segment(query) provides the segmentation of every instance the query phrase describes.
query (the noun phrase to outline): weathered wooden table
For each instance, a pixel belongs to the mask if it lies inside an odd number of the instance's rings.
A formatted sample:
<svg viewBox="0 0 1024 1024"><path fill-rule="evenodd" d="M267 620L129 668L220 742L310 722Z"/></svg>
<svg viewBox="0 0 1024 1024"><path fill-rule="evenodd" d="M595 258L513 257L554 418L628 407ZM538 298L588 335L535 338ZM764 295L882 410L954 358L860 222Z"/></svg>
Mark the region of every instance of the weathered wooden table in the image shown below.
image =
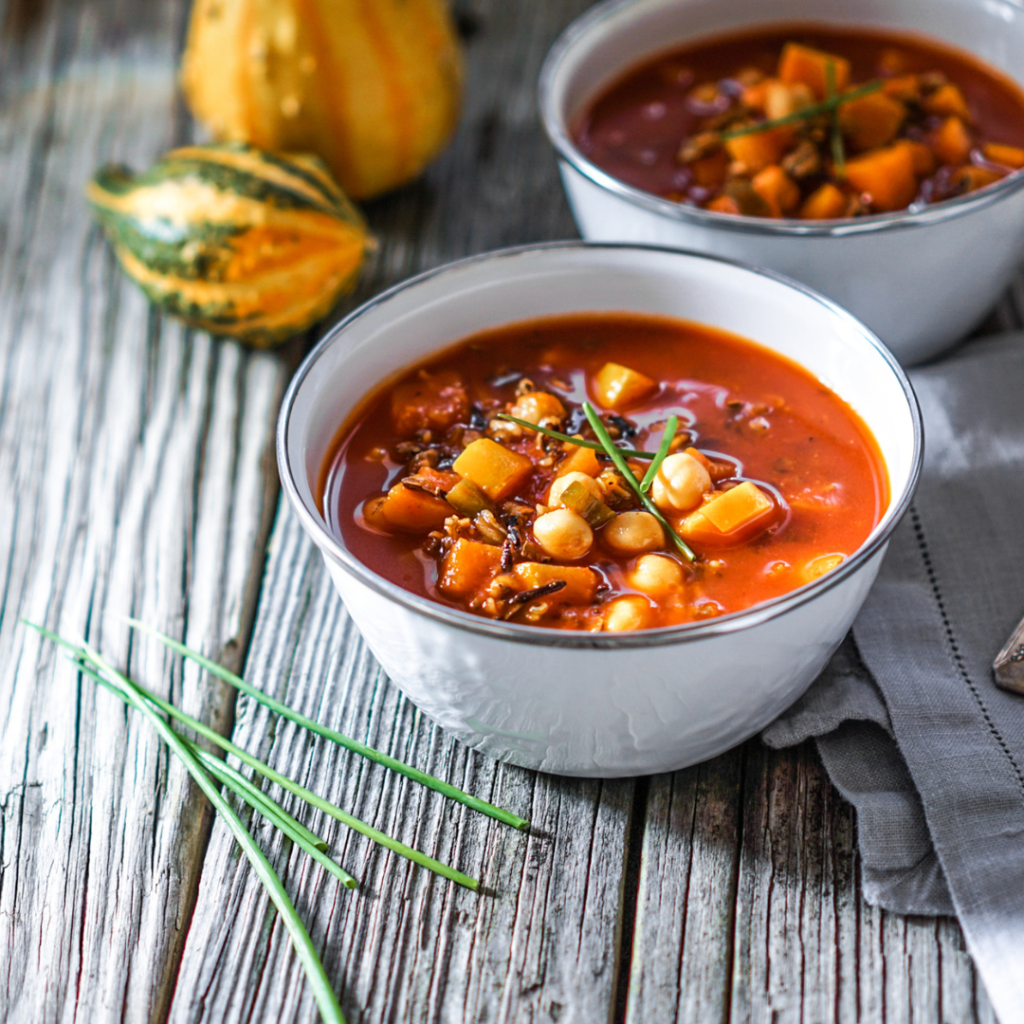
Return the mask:
<svg viewBox="0 0 1024 1024"><path fill-rule="evenodd" d="M119 273L81 198L86 176L110 158L142 166L193 131L174 84L187 10L185 0L0 0L0 903L0 1019L7 1021L310 1021L316 1008L288 940L246 860L151 730L17 622L20 615L94 641L134 674L324 795L383 829L484 879L495 895L475 895L431 876L325 819L312 821L363 888L350 893L255 819L255 834L283 875L352 1021L992 1021L954 921L896 917L865 905L859 892L854 823L809 749L773 754L756 740L709 763L668 776L613 782L565 780L499 766L458 746L407 703L364 648L312 547L279 497L273 446L276 408L309 338L267 355L185 331L153 311ZM471 82L459 137L422 181L370 206L367 213L382 246L351 305L413 272L482 249L576 234L536 115L534 85L545 49L587 0L468 0L459 7ZM283 723L122 629L117 614L132 613L211 653L303 711L533 819L534 834L517 834ZM997 313L1003 324L1017 321L1012 296Z"/></svg>

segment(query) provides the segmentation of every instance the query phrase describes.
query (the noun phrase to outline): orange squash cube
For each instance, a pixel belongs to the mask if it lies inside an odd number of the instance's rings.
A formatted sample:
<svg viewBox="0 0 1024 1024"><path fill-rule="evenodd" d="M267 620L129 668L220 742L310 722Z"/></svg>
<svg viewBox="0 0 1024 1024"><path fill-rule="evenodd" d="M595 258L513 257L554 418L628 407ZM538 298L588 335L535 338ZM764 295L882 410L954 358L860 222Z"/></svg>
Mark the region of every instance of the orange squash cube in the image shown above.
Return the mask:
<svg viewBox="0 0 1024 1024"><path fill-rule="evenodd" d="M778 77L786 84L802 83L810 87L819 100L825 98L827 89L827 67L830 61L834 69L834 82L836 91L841 92L846 89L850 78L850 62L844 58L793 42L785 43L779 62Z"/></svg>
<svg viewBox="0 0 1024 1024"><path fill-rule="evenodd" d="M764 131L754 132L728 139L724 143L730 158L744 165L752 175L770 165L779 163L794 137L794 133L789 128L780 128Z"/></svg>
<svg viewBox="0 0 1024 1024"><path fill-rule="evenodd" d="M840 218L844 216L847 208L847 197L838 187L831 183L825 183L813 192L802 205L799 212L799 218L806 219L819 220Z"/></svg>
<svg viewBox="0 0 1024 1024"><path fill-rule="evenodd" d="M969 164L959 168L954 172L953 179L957 184L963 183L968 191L973 191L994 183L1004 177L999 172Z"/></svg>
<svg viewBox="0 0 1024 1024"><path fill-rule="evenodd" d="M617 410L636 403L646 397L657 388L657 382L639 372L615 362L608 362L596 373L594 380L594 389L598 402L605 407Z"/></svg>
<svg viewBox="0 0 1024 1024"><path fill-rule="evenodd" d="M722 148L709 155L692 162L688 165L693 175L694 183L705 188L717 188L724 182L730 161L730 157L727 151Z"/></svg>
<svg viewBox="0 0 1024 1024"><path fill-rule="evenodd" d="M699 545L717 546L738 543L748 539L768 525L776 513L775 505L753 482L745 481L736 487L713 495L699 508L680 521L677 528L682 537Z"/></svg>
<svg viewBox="0 0 1024 1024"><path fill-rule="evenodd" d="M501 549L492 545L460 538L443 558L437 587L448 597L462 599L471 597L483 588L500 568Z"/></svg>
<svg viewBox="0 0 1024 1024"><path fill-rule="evenodd" d="M779 218L787 215L795 209L800 199L800 192L798 187L784 170L776 164L764 169L753 178L752 187L767 203L773 217Z"/></svg>
<svg viewBox="0 0 1024 1024"><path fill-rule="evenodd" d="M723 194L718 196L711 200L706 204L706 209L714 212L732 215L738 215L740 212L739 207L735 200L731 197Z"/></svg>
<svg viewBox="0 0 1024 1024"><path fill-rule="evenodd" d="M461 476L470 480L492 501L502 501L516 493L533 472L533 463L529 458L511 450L488 438L481 438L470 443L454 462L453 469Z"/></svg>
<svg viewBox="0 0 1024 1024"><path fill-rule="evenodd" d="M573 472L580 472L592 477L596 477L601 473L603 468L594 449L564 443L567 454L558 464L556 470L556 477L560 477Z"/></svg>
<svg viewBox="0 0 1024 1024"><path fill-rule="evenodd" d="M873 149L886 145L895 138L906 116L907 111L903 103L882 93L873 93L842 105L839 109L839 119L842 132L853 148L860 151Z"/></svg>
<svg viewBox="0 0 1024 1024"><path fill-rule="evenodd" d="M941 164L964 164L969 158L972 147L972 139L963 121L958 116L949 116L931 136L931 148Z"/></svg>
<svg viewBox="0 0 1024 1024"><path fill-rule="evenodd" d="M958 116L962 121L970 122L971 118L970 110L962 91L954 84L947 82L922 100L922 105L926 111L932 114L946 116Z"/></svg>
<svg viewBox="0 0 1024 1024"><path fill-rule="evenodd" d="M986 159L992 162L1009 168L1018 169L1024 167L1024 149L1004 144L991 143L984 146L982 152Z"/></svg>
<svg viewBox="0 0 1024 1024"><path fill-rule="evenodd" d="M598 581L597 575L590 568L575 566L565 566L532 562L521 562L514 567L513 573L523 586L523 590L531 590L557 580L564 580L567 586L552 595L552 600L572 604L583 604L592 602L596 593Z"/></svg>
<svg viewBox="0 0 1024 1024"><path fill-rule="evenodd" d="M882 92L889 97L906 102L918 99L921 91L918 77L913 74L904 74L887 80L883 87Z"/></svg>
<svg viewBox="0 0 1024 1024"><path fill-rule="evenodd" d="M442 528L447 517L453 514L452 507L444 500L424 491L407 488L400 482L393 486L385 496L366 503L363 512L364 517L370 525L388 532L423 534Z"/></svg>
<svg viewBox="0 0 1024 1024"><path fill-rule="evenodd" d="M936 167L936 160L932 151L926 144L916 141L903 139L898 141L895 145L907 148L911 155L915 175L919 178L928 176L934 172Z"/></svg>
<svg viewBox="0 0 1024 1024"><path fill-rule="evenodd" d="M918 185L914 169L913 156L908 147L896 144L847 161L846 166L846 179L859 192L868 194L875 209L881 212L886 212L905 208L915 197Z"/></svg>

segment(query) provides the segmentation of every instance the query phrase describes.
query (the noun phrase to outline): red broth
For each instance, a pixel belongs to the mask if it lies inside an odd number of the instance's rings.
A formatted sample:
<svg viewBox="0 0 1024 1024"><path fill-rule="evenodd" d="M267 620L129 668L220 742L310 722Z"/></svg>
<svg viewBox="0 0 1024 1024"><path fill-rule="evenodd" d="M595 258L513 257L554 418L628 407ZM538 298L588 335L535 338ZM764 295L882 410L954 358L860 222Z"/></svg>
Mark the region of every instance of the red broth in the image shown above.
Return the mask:
<svg viewBox="0 0 1024 1024"><path fill-rule="evenodd" d="M585 630L648 628L699 620L751 607L809 582L852 555L879 521L889 502L888 478L878 447L865 425L846 403L797 365L745 339L694 323L642 315L601 313L523 321L472 336L377 387L341 429L321 471L320 492L328 525L366 567L410 592L485 616L558 628ZM609 525L596 526L589 549L578 557L551 557L538 544L538 519L551 510L549 488L571 459L599 481L617 523L640 506L627 487L615 488L610 461L496 417L504 409L561 408L564 417L548 421L572 435L594 438L579 408L589 398L621 445L644 451L657 449L669 414L680 418L673 452L693 451L711 467L712 486L699 507L746 482L772 506L751 532L714 544L690 538L698 559L689 565L666 535L654 549L615 551L604 541ZM485 516L467 517L442 498L460 478L465 452L482 441L528 466L510 492L488 502ZM609 408L600 385L602 368L611 361L650 381L648 392ZM455 544L475 557L461 567L469 575L452 583L451 552ZM380 514L394 489L401 504L394 523ZM667 514L673 525L683 524L692 511ZM417 520L419 500L426 503L428 523ZM653 557L654 575L637 567Z"/></svg>
<svg viewBox="0 0 1024 1024"><path fill-rule="evenodd" d="M812 218L862 215L944 200L996 181L1024 165L1024 92L1011 79L966 53L917 36L794 23L697 41L637 66L609 88L581 115L572 132L579 150L603 170L636 188L686 204L729 213ZM888 195L870 193L871 166L861 168L868 191L855 173L846 177L846 169L867 154L845 134L845 166L837 170L827 118L785 129L791 135L776 158L786 174L759 187L756 178L764 163L756 154L745 168L746 151L731 151L741 140L714 150L712 135L765 120L765 84L783 74L781 56L788 43L848 60L850 73L838 93L872 81L882 89L870 101L902 107L904 119L890 132L882 128L879 147L869 151L890 158L893 144L915 142L913 177L908 190L898 186ZM943 83L950 87L942 97L965 100L969 113L950 121L951 110L935 97ZM843 195L826 188L833 202L807 202L826 183ZM816 169L794 157L795 147L803 143ZM711 141L693 148L702 132Z"/></svg>

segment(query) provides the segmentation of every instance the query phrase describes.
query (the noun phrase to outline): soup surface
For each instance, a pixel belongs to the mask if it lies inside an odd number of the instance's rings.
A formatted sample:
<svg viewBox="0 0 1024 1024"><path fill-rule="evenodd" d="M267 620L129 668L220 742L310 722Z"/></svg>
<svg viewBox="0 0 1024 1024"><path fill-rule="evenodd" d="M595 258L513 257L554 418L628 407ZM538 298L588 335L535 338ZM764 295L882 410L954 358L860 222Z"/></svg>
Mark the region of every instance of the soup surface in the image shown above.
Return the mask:
<svg viewBox="0 0 1024 1024"><path fill-rule="evenodd" d="M520 322L470 337L375 390L341 430L323 467L320 491L328 523L358 559L379 575L417 594L491 618L565 629L626 630L684 623L741 610L803 585L838 566L861 545L888 506L888 479L876 444L862 421L841 399L798 366L751 342L712 328L667 318L601 312ZM653 462L653 482L643 485Z"/></svg>
<svg viewBox="0 0 1024 1024"><path fill-rule="evenodd" d="M807 25L788 25L711 38L662 55L626 74L587 109L573 131L578 149L596 164L629 185L679 202L725 213L815 220L862 216L942 201L987 186L1024 166L1024 92L1010 79L967 54L919 37Z"/></svg>

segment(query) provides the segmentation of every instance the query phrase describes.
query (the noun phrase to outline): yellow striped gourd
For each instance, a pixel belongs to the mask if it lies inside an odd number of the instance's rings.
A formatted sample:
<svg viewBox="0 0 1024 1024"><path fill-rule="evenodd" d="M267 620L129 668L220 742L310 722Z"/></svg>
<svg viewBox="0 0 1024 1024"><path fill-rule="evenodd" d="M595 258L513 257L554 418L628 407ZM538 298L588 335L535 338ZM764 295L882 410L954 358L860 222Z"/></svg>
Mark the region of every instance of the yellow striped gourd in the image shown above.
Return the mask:
<svg viewBox="0 0 1024 1024"><path fill-rule="evenodd" d="M192 326L232 336L257 347L270 346L304 330L325 315L354 282L371 240L362 218L316 157L272 154L241 143L187 147L171 151L148 170L137 175L121 165L105 166L87 185L87 198L112 244L122 268L155 303Z"/></svg>
<svg viewBox="0 0 1024 1024"><path fill-rule="evenodd" d="M462 85L461 50L445 0L194 0L180 80L192 111L220 139L241 140L275 151L311 152L320 156L349 195L362 200L413 180L448 141L458 119Z"/></svg>

